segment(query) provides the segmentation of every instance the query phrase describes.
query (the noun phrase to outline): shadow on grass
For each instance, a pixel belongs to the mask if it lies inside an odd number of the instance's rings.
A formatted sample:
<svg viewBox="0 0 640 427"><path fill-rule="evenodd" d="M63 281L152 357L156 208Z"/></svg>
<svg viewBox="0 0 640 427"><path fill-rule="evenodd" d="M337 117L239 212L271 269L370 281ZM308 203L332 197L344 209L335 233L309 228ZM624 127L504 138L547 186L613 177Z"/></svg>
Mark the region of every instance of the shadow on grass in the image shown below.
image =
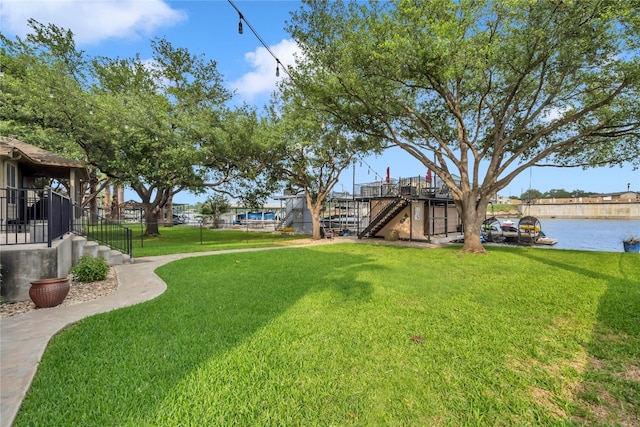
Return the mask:
<svg viewBox="0 0 640 427"><path fill-rule="evenodd" d="M621 253L619 257L618 267L619 277L610 278L606 291L599 302L597 323L594 327L591 340L587 346L589 357L582 388L578 396L580 400L576 414L580 419L592 424L601 425L640 425L640 255Z"/></svg>
<svg viewBox="0 0 640 427"><path fill-rule="evenodd" d="M589 425L640 425L640 257L626 253L606 254L607 260L616 259L617 263L610 265L609 274L602 274L598 267L599 257L604 256L596 252L590 253L576 253L576 257L582 259L581 265L590 265L589 269L541 258L528 252L527 258L536 260L551 266L565 269L581 274L587 279L596 279L606 283L606 289L598 301L596 322L593 327L590 341L584 345L588 357L582 375L582 382L576 391L572 420Z"/></svg>
<svg viewBox="0 0 640 427"><path fill-rule="evenodd" d="M308 293L329 290L337 292L338 298L368 300L372 291L369 284L357 281L359 271L375 268L370 259L354 250L347 253L339 250L285 249L277 252L278 256L265 256L260 253L239 253L183 259L160 267L156 272L170 284L167 291L155 300L136 306L89 318L70 327L51 341L15 425L129 425L136 420L151 424L167 397L183 379L213 358L231 351L258 330L276 319ZM327 265L327 269L308 271L296 267L306 263L315 266Z"/></svg>
<svg viewBox="0 0 640 427"><path fill-rule="evenodd" d="M258 231L246 232L242 230L227 230L209 229L205 227L187 226L178 226L174 227L161 227L159 236L144 237L140 234L136 234L133 239L133 255L137 257L218 250L257 247L275 246L282 245L287 241L295 240L305 237L300 235L292 236L270 232Z"/></svg>

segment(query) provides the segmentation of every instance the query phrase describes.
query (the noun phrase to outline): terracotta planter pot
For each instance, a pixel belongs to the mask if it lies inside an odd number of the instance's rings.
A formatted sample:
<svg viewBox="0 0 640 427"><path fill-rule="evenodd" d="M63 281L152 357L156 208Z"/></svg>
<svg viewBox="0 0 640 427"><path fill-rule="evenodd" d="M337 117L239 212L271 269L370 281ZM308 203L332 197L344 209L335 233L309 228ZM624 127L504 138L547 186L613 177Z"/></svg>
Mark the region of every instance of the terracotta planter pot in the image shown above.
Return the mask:
<svg viewBox="0 0 640 427"><path fill-rule="evenodd" d="M29 291L30 297L36 306L40 308L45 308L54 307L62 303L68 293L70 288L70 284L68 278L50 278L31 281L31 287Z"/></svg>

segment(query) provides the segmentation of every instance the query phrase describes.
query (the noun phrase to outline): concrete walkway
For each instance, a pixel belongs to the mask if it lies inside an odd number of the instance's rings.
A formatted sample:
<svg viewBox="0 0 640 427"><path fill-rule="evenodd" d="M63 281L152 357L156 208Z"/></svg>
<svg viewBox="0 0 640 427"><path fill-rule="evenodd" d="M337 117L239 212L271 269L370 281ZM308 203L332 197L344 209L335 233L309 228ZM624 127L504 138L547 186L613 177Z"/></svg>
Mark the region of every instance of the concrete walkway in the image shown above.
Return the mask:
<svg viewBox="0 0 640 427"><path fill-rule="evenodd" d="M0 427L11 426L19 410L22 400L30 386L45 349L51 337L66 326L89 316L136 304L153 299L165 291L166 285L153 271L168 262L188 257L229 253L281 249L311 246L307 244L281 247L261 248L194 253L141 258L137 258L134 263L115 266L118 283L118 289L104 297L78 304L38 310L2 319L0 327ZM347 239L330 240L314 241L311 245L347 241Z"/></svg>

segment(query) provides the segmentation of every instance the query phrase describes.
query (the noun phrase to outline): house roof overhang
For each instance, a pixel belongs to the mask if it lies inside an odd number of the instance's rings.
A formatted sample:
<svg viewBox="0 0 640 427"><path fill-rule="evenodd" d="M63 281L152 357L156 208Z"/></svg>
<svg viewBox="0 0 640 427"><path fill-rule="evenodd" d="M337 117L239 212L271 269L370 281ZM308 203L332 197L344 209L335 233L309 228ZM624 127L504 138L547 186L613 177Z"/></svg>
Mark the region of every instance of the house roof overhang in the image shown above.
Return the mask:
<svg viewBox="0 0 640 427"><path fill-rule="evenodd" d="M81 162L69 159L48 151L10 137L0 137L0 157L6 157L17 161L22 166L25 173L31 176L37 176L59 178L69 178L69 170L74 169L80 174L80 179L87 181L89 177L88 171L85 165Z"/></svg>

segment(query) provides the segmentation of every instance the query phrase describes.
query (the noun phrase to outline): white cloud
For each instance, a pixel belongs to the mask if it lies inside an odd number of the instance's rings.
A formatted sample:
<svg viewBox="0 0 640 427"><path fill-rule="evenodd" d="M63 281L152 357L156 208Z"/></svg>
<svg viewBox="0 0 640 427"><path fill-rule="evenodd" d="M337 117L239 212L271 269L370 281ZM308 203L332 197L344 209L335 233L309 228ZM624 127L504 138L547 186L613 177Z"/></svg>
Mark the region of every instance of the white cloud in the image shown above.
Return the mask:
<svg viewBox="0 0 640 427"><path fill-rule="evenodd" d="M284 39L277 44L269 47L274 54L281 62L280 71L280 77L276 77L276 61L266 48L262 46L251 52L245 53L245 59L250 65L253 70L245 74L237 80L230 83L231 88L237 92L243 99L250 101L260 95L269 94L274 91L278 80L287 76L283 68L295 65L295 55L302 53L295 41L288 39Z"/></svg>
<svg viewBox="0 0 640 427"><path fill-rule="evenodd" d="M27 24L28 19L32 18L45 25L50 23L73 31L77 45L97 43L106 39L119 38L137 38L151 34L157 27L173 25L186 19L188 15L183 11L173 9L162 0L112 0L106 1L96 0L3 0L1 7L1 24L3 33L9 33L24 37L30 30Z"/></svg>

